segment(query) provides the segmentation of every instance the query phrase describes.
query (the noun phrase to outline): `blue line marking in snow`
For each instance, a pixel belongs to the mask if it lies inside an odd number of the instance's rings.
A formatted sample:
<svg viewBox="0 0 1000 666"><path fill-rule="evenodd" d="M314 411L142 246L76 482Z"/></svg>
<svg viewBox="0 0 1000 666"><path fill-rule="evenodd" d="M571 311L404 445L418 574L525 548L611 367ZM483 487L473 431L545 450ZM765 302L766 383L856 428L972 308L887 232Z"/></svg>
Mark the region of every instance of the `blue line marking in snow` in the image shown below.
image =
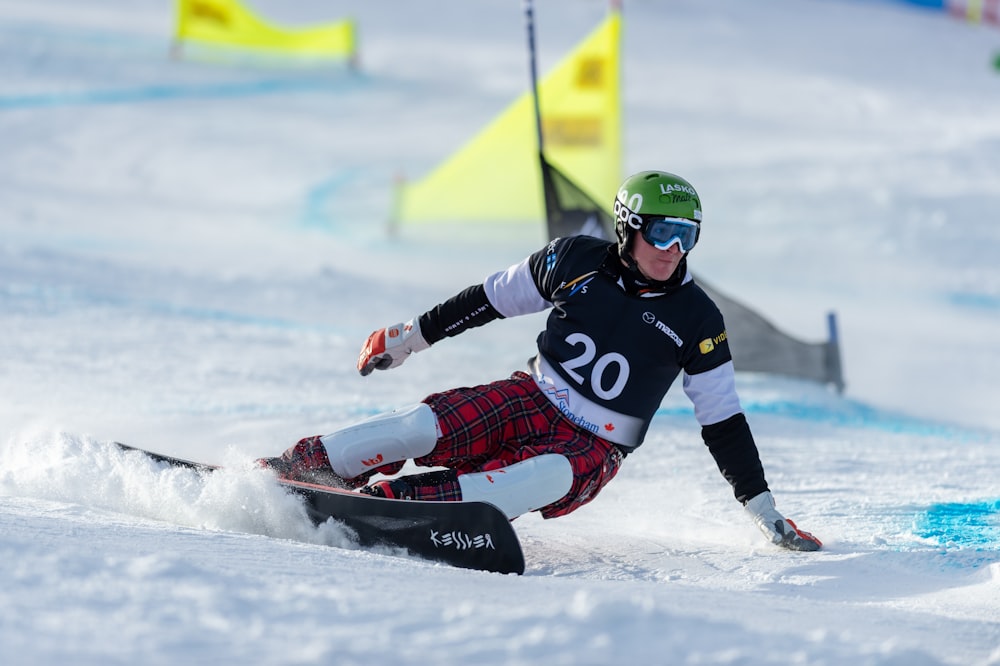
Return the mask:
<svg viewBox="0 0 1000 666"><path fill-rule="evenodd" d="M946 0L900 0L905 4L910 4L929 9L946 10L947 6Z"/></svg>
<svg viewBox="0 0 1000 666"><path fill-rule="evenodd" d="M830 405L809 404L783 400L768 402L743 401L744 413L767 415L803 421L829 424L841 427L872 428L891 433L928 436L971 437L975 431L960 426L919 419L908 415L892 413L854 401L844 400ZM686 406L668 408L662 407L656 412L657 416L693 415L693 408Z"/></svg>
<svg viewBox="0 0 1000 666"><path fill-rule="evenodd" d="M227 98L274 94L299 91L330 91L335 88L342 89L345 85L311 79L265 79L261 80L194 85L188 84L160 84L130 88L25 94L19 95L0 95L0 110L73 106L121 104L126 103L168 101L184 99Z"/></svg>
<svg viewBox="0 0 1000 666"><path fill-rule="evenodd" d="M969 307L981 309L1000 309L1000 295L976 293L966 293L956 292L947 295L947 299L951 304L964 307Z"/></svg>
<svg viewBox="0 0 1000 666"><path fill-rule="evenodd" d="M330 327L306 323L301 321L272 316L251 314L217 308L181 305L152 299L136 298L126 295L116 296L72 288L46 287L34 285L11 285L0 289L0 304L5 310L24 311L23 302L37 304L45 311L75 307L82 308L93 306L132 309L156 315L261 327L281 330L330 332Z"/></svg>
<svg viewBox="0 0 1000 666"><path fill-rule="evenodd" d="M319 327L306 325L300 322L274 317L253 315L217 309L173 305L154 301L148 301L143 304L138 302L137 305L144 305L151 313L201 320L205 320L287 330L323 330Z"/></svg>
<svg viewBox="0 0 1000 666"><path fill-rule="evenodd" d="M920 537L933 540L941 546L946 548L988 550L1000 550L1000 499L968 503L944 503L932 505L924 512L918 515L914 521L915 533Z"/></svg>
<svg viewBox="0 0 1000 666"><path fill-rule="evenodd" d="M305 208L301 220L302 226L321 229L331 229L333 225L331 217L327 214L326 210L329 200L341 189L352 180L351 174L346 172L329 178L310 189L306 196Z"/></svg>
<svg viewBox="0 0 1000 666"><path fill-rule="evenodd" d="M844 427L854 427L873 428L894 433L929 435L956 435L960 429L955 426L920 419L906 415L892 413L857 402L847 400L832 406L798 403L791 401L779 401L767 403L749 403L746 410L759 414L766 414L801 420L822 422Z"/></svg>

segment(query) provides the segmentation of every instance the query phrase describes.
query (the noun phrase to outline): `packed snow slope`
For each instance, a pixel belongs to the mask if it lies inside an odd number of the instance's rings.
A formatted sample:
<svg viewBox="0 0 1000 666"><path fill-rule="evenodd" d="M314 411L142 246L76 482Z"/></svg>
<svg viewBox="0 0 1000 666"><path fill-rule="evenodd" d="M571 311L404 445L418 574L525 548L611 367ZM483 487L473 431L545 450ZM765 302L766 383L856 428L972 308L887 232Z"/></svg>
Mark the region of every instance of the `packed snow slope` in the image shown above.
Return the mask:
<svg viewBox="0 0 1000 666"><path fill-rule="evenodd" d="M415 402L431 391L504 377L529 358L542 317L503 320L438 345L393 371L361 379L353 368L358 349L371 329L407 319L543 245L541 227L388 230L394 177L426 174L527 88L524 22L518 1L345 2L254 0L254 10L282 24L304 24L354 16L360 25L361 68L206 55L170 58L171 3L166 0L0 0L0 662L6 664L821 664L1000 665L1000 414L995 377L1000 373L1000 74L991 67L1000 33L902 3L823 0L634 0L624 6L623 66L626 171L662 168L688 177L705 199L704 234L690 261L698 273L800 339L822 340L829 309L840 321L847 392L763 375L740 375L739 387L779 508L826 543L819 553L782 552L763 541L716 470L682 392L667 396L642 448L596 501L565 519L518 518L527 564L524 577L451 569L390 552L360 551L335 524L312 528L301 506L251 460L370 415ZM596 0L547 0L536 7L540 67L544 72L600 22L607 7ZM110 446L114 440L226 466L210 478L163 467Z"/></svg>

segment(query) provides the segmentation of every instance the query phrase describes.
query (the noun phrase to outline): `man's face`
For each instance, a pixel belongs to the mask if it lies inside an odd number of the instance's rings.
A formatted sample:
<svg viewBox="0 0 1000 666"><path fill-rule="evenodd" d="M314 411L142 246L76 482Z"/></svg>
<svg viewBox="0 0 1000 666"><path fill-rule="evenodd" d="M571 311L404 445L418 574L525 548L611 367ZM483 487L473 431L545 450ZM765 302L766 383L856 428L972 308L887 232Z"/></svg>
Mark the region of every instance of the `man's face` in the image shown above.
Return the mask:
<svg viewBox="0 0 1000 666"><path fill-rule="evenodd" d="M658 249L645 240L641 234L636 234L632 244L632 254L643 276L652 281L664 281L670 278L673 274L684 255L678 243L673 243L665 250Z"/></svg>

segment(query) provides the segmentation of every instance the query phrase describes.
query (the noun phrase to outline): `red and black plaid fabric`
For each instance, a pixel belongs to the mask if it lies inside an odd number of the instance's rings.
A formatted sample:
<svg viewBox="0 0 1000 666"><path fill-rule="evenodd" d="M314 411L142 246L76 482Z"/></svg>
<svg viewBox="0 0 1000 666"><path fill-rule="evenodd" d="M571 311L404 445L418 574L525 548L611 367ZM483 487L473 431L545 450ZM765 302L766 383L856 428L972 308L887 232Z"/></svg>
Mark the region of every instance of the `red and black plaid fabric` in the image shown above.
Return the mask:
<svg viewBox="0 0 1000 666"><path fill-rule="evenodd" d="M567 514L590 501L616 475L622 460L622 454L613 444L569 422L545 397L530 376L517 371L511 378L473 387L458 388L428 396L424 401L437 416L442 434L431 454L414 460L417 465L447 467L461 474L492 470L547 453L563 454L570 462L575 475L571 490L560 500L539 510L543 517L550 518ZM457 481L419 490L418 498L444 500L461 498Z"/></svg>
<svg viewBox="0 0 1000 666"><path fill-rule="evenodd" d="M564 497L540 510L543 517L550 518L567 514L590 501L616 475L622 461L622 454L613 444L571 423L546 399L530 376L517 371L511 378L473 387L458 388L428 396L424 401L437 416L442 434L431 454L413 460L418 465L428 467L446 467L459 474L489 471L546 453L562 454L570 461L574 474L572 488ZM306 437L282 454L285 476L302 480L320 478L332 472L321 437ZM456 475L435 478L433 483L426 474L403 477L413 486L413 498L420 500L454 501L462 498ZM338 479L340 485L356 488L363 486L376 472L390 476L400 473L405 461L380 466L352 479Z"/></svg>

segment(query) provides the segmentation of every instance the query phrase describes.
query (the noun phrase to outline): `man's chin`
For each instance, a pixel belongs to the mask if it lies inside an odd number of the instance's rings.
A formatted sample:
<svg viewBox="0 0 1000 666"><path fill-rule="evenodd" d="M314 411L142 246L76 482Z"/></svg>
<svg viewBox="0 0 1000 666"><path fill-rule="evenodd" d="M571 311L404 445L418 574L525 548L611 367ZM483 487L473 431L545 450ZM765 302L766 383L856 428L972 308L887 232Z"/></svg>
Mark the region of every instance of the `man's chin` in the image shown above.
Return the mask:
<svg viewBox="0 0 1000 666"><path fill-rule="evenodd" d="M653 280L661 282L668 280L675 273L677 268L677 263L666 269L656 271L653 276L646 276Z"/></svg>

